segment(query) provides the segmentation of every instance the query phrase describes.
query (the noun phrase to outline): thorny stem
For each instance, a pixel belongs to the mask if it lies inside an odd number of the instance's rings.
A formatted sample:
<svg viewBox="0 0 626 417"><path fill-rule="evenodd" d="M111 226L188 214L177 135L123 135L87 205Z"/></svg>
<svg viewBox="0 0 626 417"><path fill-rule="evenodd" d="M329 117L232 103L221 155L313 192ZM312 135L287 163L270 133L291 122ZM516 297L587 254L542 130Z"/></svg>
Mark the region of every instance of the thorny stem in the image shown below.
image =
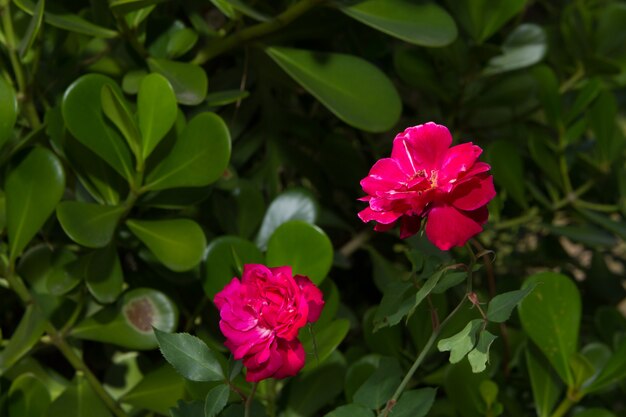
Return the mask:
<svg viewBox="0 0 626 417"><path fill-rule="evenodd" d="M94 391L116 417L128 417L128 415L119 407L115 401L106 391L100 382L67 342L62 333L60 333L50 321L45 320L45 329L52 342L77 372L82 372ZM15 274L13 261L11 261L6 274L6 278L12 288L26 306L31 305L39 308L34 298L19 276Z"/></svg>
<svg viewBox="0 0 626 417"><path fill-rule="evenodd" d="M438 327L433 329L433 332L420 353L403 379L391 398L387 403L385 407L378 415L380 417L388 417L404 390L419 367L439 337L442 331L463 306L464 306L469 294L472 292L472 278L473 268L476 261L476 258L468 244L468 248L471 257L471 261L468 270L468 275L465 294L459 303L455 308Z"/></svg>
<svg viewBox="0 0 626 417"><path fill-rule="evenodd" d="M209 43L205 48L200 50L191 63L200 65L217 56L250 41L272 33L284 27L320 3L325 0L302 0L290 7L282 13L271 20L251 26L233 34L219 41Z"/></svg>

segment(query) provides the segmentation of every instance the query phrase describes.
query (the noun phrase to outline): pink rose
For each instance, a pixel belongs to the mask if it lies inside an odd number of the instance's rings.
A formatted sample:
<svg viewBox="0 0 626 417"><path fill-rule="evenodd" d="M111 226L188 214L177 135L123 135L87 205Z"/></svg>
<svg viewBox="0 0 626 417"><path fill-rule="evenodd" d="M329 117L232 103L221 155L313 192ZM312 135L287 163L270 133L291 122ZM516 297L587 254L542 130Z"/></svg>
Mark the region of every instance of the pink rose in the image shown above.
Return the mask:
<svg viewBox="0 0 626 417"><path fill-rule="evenodd" d="M214 302L220 312L220 328L226 339L225 346L229 348L237 360L242 360L247 370L246 381L255 382L269 378L283 378L296 375L305 364L305 353L302 345L298 339L298 332L305 324L317 321L324 305L322 293L307 277L298 275L293 278L290 266L271 268L258 264L245 264L243 270L242 279L234 278L214 297Z"/></svg>
<svg viewBox="0 0 626 417"><path fill-rule="evenodd" d="M361 185L367 196L360 200L368 202L370 206L360 212L359 217L365 222L376 221L375 230L380 231L389 230L400 220L400 237L405 238L413 235L421 229L422 219L426 219L426 236L440 249L447 250L454 246L462 246L469 239L480 232L488 217L487 204L496 195L489 165L477 160L483 149L471 143L464 143L450 148L452 137L446 127L431 122L406 129L395 137L391 157L378 160L371 169L368 176L361 181Z"/></svg>

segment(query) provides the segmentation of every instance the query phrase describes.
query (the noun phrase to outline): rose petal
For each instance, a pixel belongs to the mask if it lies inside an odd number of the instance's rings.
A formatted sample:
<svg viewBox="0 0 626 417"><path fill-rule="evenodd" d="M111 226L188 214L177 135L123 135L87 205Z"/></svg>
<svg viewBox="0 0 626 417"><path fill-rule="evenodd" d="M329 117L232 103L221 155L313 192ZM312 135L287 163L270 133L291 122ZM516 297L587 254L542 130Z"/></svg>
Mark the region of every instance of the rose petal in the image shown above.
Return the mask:
<svg viewBox="0 0 626 417"><path fill-rule="evenodd" d="M400 168L397 161L390 158L385 158L377 161L371 169L367 177L363 178L360 183L365 193L372 195L376 195L391 190L400 188L403 182L405 184L408 179L407 175Z"/></svg>
<svg viewBox="0 0 626 417"><path fill-rule="evenodd" d="M461 173L469 171L482 152L481 148L475 145L470 142L461 144L448 149L438 174L438 184L442 186L448 185L451 181L455 182Z"/></svg>
<svg viewBox="0 0 626 417"><path fill-rule="evenodd" d="M475 177L471 180L464 182L453 189L450 197L454 206L459 209L467 211L475 210L489 203L496 195L492 176L488 176L486 177Z"/></svg>
<svg viewBox="0 0 626 417"><path fill-rule="evenodd" d="M437 169L440 167L447 150L452 142L452 138L448 129L444 126L430 122L425 124L407 128L404 132L395 137L391 157L397 161L402 169L405 173L415 174L424 169L429 176L431 170Z"/></svg>
<svg viewBox="0 0 626 417"><path fill-rule="evenodd" d="M418 232L421 226L421 222L422 218L418 216L403 216L401 221L400 234L400 238L404 239L414 235Z"/></svg>
<svg viewBox="0 0 626 417"><path fill-rule="evenodd" d="M305 351L299 340L294 340L289 342L285 342L279 341L278 346L278 351L281 355L282 364L278 369L272 377L278 379L294 376L302 369L305 363Z"/></svg>
<svg viewBox="0 0 626 417"><path fill-rule="evenodd" d="M401 213L389 212L379 212L375 211L368 207L358 213L359 218L364 222L375 221L379 223L385 224L389 224L395 222L401 215Z"/></svg>
<svg viewBox="0 0 626 417"><path fill-rule="evenodd" d="M449 205L434 206L429 212L425 229L428 239L441 250L447 250L454 246L462 246L472 237L482 231L482 226L466 214Z"/></svg>
<svg viewBox="0 0 626 417"><path fill-rule="evenodd" d="M294 278L302 293L308 305L308 311L307 322L310 323L317 321L321 313L325 303L323 299L323 293L307 276L297 275Z"/></svg>

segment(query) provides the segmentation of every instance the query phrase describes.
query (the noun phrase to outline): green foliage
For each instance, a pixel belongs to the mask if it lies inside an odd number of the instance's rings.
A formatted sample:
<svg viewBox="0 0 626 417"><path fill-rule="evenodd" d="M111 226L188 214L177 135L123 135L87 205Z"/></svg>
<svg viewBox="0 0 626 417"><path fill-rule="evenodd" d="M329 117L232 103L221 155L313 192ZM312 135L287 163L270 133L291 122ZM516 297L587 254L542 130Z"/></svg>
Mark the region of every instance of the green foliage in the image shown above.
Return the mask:
<svg viewBox="0 0 626 417"><path fill-rule="evenodd" d="M162 0L0 0L0 355L0 416L220 417L248 416L313 417L375 416L509 417L622 416L626 376L626 320L623 313L626 224L626 95L626 4L622 1L414 0L187 0L183 2ZM430 120L448 126L456 144L470 141L484 149L497 189L484 230L464 247L441 253L422 234L400 240L395 230L376 234L355 215L365 207L359 182L377 160L388 156L395 133ZM294 273L309 276L324 292L325 307L318 321L299 330L306 365L294 378L262 381L253 390L243 365L224 345L213 297L250 263L292 267Z"/></svg>

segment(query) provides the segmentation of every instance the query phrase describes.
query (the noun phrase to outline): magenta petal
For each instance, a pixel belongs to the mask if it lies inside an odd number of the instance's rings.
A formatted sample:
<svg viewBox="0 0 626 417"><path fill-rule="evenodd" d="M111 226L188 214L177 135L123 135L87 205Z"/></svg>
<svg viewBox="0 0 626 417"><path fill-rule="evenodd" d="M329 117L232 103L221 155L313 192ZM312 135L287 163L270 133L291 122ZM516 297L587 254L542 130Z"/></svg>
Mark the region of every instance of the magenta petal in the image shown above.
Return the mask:
<svg viewBox="0 0 626 417"><path fill-rule="evenodd" d="M267 266L260 264L245 264L243 267L242 277L241 282L244 284L252 283L259 279L266 279L266 277L271 276L271 272Z"/></svg>
<svg viewBox="0 0 626 417"><path fill-rule="evenodd" d="M401 215L401 213L389 212L381 212L375 211L368 207L358 213L359 218L364 222L375 221L384 224L389 224L395 222Z"/></svg>
<svg viewBox="0 0 626 417"><path fill-rule="evenodd" d="M299 286L308 305L308 311L307 322L310 323L317 321L325 304L323 299L323 295L321 291L307 276L297 275L294 278L298 286Z"/></svg>
<svg viewBox="0 0 626 417"><path fill-rule="evenodd" d="M444 158L440 169L438 178L439 184L444 185L451 181L455 181L461 173L466 172L471 169L482 152L481 148L471 143L464 143L453 147L448 150Z"/></svg>
<svg viewBox="0 0 626 417"><path fill-rule="evenodd" d="M408 173L416 173L421 170L425 170L429 175L431 170L439 168L442 162L448 148L452 142L452 138L448 129L444 126L430 122L425 124L407 128L404 132L396 136L393 146L391 157L399 162L401 168Z"/></svg>
<svg viewBox="0 0 626 417"><path fill-rule="evenodd" d="M407 175L400 168L397 161L390 158L383 158L385 159L378 160L371 169L367 177L363 178L360 183L365 193L372 195L377 195L377 193L384 193L390 190L396 189L400 187L402 183L407 181Z"/></svg>
<svg viewBox="0 0 626 417"><path fill-rule="evenodd" d="M400 230L400 238L404 239L414 235L418 232L421 226L421 222L422 218L418 216L403 216L402 218Z"/></svg>
<svg viewBox="0 0 626 417"><path fill-rule="evenodd" d="M451 194L451 198L454 206L459 209L468 211L475 210L489 203L496 195L492 175L484 178L479 177L475 177L471 180L465 182L454 188Z"/></svg>
<svg viewBox="0 0 626 417"><path fill-rule="evenodd" d="M446 205L444 206L437 206L431 209L428 215L426 226L426 234L429 240L441 250L447 250L454 246L462 246L472 237L482 231L482 226L470 217L451 206Z"/></svg>
<svg viewBox="0 0 626 417"><path fill-rule="evenodd" d="M278 351L281 356L281 360L282 364L272 377L279 379L294 376L302 369L305 363L305 351L300 341L296 339L288 342L279 341L278 346Z"/></svg>

